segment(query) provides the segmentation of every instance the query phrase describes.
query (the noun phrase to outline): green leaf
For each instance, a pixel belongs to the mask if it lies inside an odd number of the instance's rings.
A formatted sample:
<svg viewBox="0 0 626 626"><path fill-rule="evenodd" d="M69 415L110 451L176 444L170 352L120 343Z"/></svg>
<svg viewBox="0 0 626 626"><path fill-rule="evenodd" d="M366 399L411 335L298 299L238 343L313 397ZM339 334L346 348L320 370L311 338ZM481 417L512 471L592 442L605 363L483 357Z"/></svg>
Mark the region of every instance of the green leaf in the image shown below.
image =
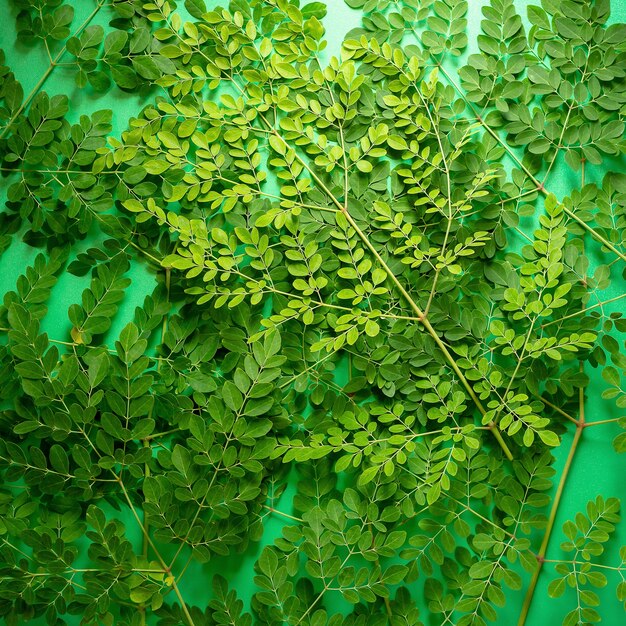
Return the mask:
<svg viewBox="0 0 626 626"><path fill-rule="evenodd" d="M56 444L51 447L49 455L51 467L56 471L62 474L69 474L69 460L67 454L61 445Z"/></svg>
<svg viewBox="0 0 626 626"><path fill-rule="evenodd" d="M546 430L539 430L538 434L543 443L549 446L554 447L558 446L560 442L558 436L554 432Z"/></svg>
<svg viewBox="0 0 626 626"><path fill-rule="evenodd" d="M236 412L240 410L243 405L243 397L235 385L229 381L224 384L222 392L222 396L227 407Z"/></svg>
<svg viewBox="0 0 626 626"><path fill-rule="evenodd" d="M191 16L197 19L202 19L204 15L207 11L206 6L204 0L185 0L185 7Z"/></svg>
<svg viewBox="0 0 626 626"><path fill-rule="evenodd" d="M527 8L528 18L531 23L537 26L546 30L550 30L551 28L550 21L546 12L540 6L529 5Z"/></svg>
<svg viewBox="0 0 626 626"><path fill-rule="evenodd" d="M625 27L609 15L610 3L546 0L527 7L527 25L515 0L482 1L479 36L466 0L350 0L352 27L336 56L326 55L339 7L316 2L237 0L215 7L203 0L111 2L73 24L72 2L17 0L5 23L10 41L14 19L19 43L8 62L0 52L0 148L7 185L0 234L6 269L0 307L0 385L3 433L0 443L1 614L10 625L42 619L63 624L79 613L84 623L309 624L387 624L479 626L497 622L508 596L535 576L548 514L562 517L565 504L580 509L552 538L561 553L549 569L547 596L575 598L565 623L597 623L605 609L602 589L626 560L613 538L622 529L618 502L590 480L592 499L580 508L571 492L553 503L550 491L564 480L561 450L577 432L579 392L585 391L589 424L598 421L596 460L608 467L613 450L626 450L623 334L626 330L620 297L625 238L626 177L623 172ZM132 94L114 112L93 110L91 99L48 95L49 77L61 71L75 86L116 98L113 85ZM250 614L218 558L234 557L249 588ZM25 62L37 92L26 97L10 66L27 48L33 53ZM213 590L195 595L182 571L208 572ZM537 585L530 610L543 606L547 588ZM454 61L469 45L474 48L456 77ZM37 59L60 58L62 68L39 67ZM574 445L569 459L578 467L582 447ZM58 306L69 306L65 324Z"/></svg>
<svg viewBox="0 0 626 626"><path fill-rule="evenodd" d="M149 56L137 56L132 58L132 62L133 68L137 74L143 78L150 80L156 80L161 76L161 72L153 59Z"/></svg>
<svg viewBox="0 0 626 626"><path fill-rule="evenodd" d="M564 578L560 578L550 582L548 586L548 593L551 598L557 598L562 596L565 591L566 587L566 582Z"/></svg>

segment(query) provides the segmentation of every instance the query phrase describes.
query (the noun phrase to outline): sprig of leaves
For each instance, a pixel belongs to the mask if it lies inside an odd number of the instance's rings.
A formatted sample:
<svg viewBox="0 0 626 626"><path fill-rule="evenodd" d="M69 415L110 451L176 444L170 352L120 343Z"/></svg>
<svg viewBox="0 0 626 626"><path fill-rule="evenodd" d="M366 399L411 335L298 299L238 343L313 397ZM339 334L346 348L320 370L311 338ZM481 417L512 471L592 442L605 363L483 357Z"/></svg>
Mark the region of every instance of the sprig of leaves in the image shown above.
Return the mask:
<svg viewBox="0 0 626 626"><path fill-rule="evenodd" d="M19 231L28 245L45 248L4 297L0 320L6 339L0 347L0 388L6 404L0 448L0 614L9 625L42 615L50 625L79 614L83 623L240 624L485 624L524 587L518 626L525 625L539 576L553 562L558 576L548 587L552 597L573 589L575 603L563 624L596 623L599 598L588 586L605 586L612 575L624 601L624 564L606 565L601 558L619 521L617 499L598 497L563 528L562 559L552 558L551 540L568 475L588 426L623 425L623 418L590 421L584 403L592 366L602 370L605 398L623 405L621 316L607 308L623 296L605 295L626 261L623 175L609 172L589 183L590 166L623 152L623 25L608 25L608 2L549 2L529 7L527 31L513 0L493 0L485 6L477 50L454 77L449 60L466 50L466 1L349 0L349 7L363 11L363 26L348 33L338 57L325 58L324 4L279 0L232 1L228 8L209 9L202 0L187 0L184 12L169 1L95 3L90 18L76 29L63 2L20 2L19 37L43 40L51 65L27 97L7 66L0 71L2 165L9 182L1 248ZM79 86L101 91L145 88L146 105L119 135L112 132L112 111L96 111L70 124L68 99L40 90L67 51ZM212 595L192 600L185 585L188 569L260 544L249 602L221 574L212 574ZM88 281L68 311L68 327L45 332L54 284L64 269ZM138 263L150 264L158 284L130 318L121 320L121 306ZM553 173L564 163L581 173L581 184L564 198L550 191ZM284 522L277 539L267 541L264 527L269 514ZM574 437L563 469L552 455L569 437ZM87 252L80 241L96 233Z"/></svg>

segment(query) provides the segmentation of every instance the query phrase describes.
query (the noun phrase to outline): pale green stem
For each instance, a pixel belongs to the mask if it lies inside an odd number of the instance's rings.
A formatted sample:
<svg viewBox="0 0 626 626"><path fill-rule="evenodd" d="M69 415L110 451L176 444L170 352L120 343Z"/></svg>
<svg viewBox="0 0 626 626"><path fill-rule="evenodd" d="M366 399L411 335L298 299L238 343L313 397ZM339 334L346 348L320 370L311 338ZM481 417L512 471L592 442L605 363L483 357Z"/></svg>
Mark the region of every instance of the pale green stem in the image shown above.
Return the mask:
<svg viewBox="0 0 626 626"><path fill-rule="evenodd" d="M571 447L557 489L550 512L542 543L536 556L538 564L533 574L529 584L520 615L517 626L524 626L531 606L535 590L545 557L561 500L569 472L580 441L581 436L584 429L584 415L581 415L581 422L576 429Z"/></svg>
<svg viewBox="0 0 626 626"><path fill-rule="evenodd" d="M614 418L596 421L590 422L585 423L585 427L589 427L607 424L617 423L625 419L621 417L619 418Z"/></svg>
<svg viewBox="0 0 626 626"><path fill-rule="evenodd" d="M171 574L171 568L169 568L155 546L148 534L145 533L143 524L136 511L124 484L122 480L118 478L118 481L128 505L135 519L142 531L143 536L145 537L147 542L153 550L163 568L164 573L169 574L172 582L171 585L181 605L181 608L189 626L195 626L194 621L184 600L176 582L176 580Z"/></svg>
<svg viewBox="0 0 626 626"><path fill-rule="evenodd" d="M289 514L283 512L268 505L263 504L263 508L267 509L271 513L276 514L288 519L301 523L304 521L302 518L296 517Z"/></svg>
<svg viewBox="0 0 626 626"><path fill-rule="evenodd" d="M590 310L597 308L602 307L606 305L620 300L626 297L626 292L605 301L599 302L593 305L558 319L546 323L541 326L542 329L550 326L564 321L570 319L586 314Z"/></svg>

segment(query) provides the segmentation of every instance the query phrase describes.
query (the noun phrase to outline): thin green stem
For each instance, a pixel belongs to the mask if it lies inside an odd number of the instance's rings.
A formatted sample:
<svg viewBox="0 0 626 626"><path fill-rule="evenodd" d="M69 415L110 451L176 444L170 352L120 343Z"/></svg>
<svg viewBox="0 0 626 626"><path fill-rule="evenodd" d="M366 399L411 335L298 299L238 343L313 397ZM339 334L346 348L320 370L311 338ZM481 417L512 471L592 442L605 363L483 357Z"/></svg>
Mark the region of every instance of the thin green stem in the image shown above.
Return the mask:
<svg viewBox="0 0 626 626"><path fill-rule="evenodd" d="M618 250L594 229L591 227L584 221L573 213L573 212L564 205L563 209L566 214L586 230L591 236L621 259L622 261L626 262L626 255ZM547 191L543 190L544 195L548 195Z"/></svg>
<svg viewBox="0 0 626 626"><path fill-rule="evenodd" d="M130 245L140 252L145 256L150 259L156 263L161 267L162 265L162 260L154 256L136 244L131 240L126 240L129 245Z"/></svg>
<svg viewBox="0 0 626 626"><path fill-rule="evenodd" d="M562 148L562 143L573 108L573 103L569 103L568 110L564 124L560 135L555 153L551 160L543 179L542 188L546 185L552 170L557 160L559 153ZM584 172L583 174L583 187L584 185Z"/></svg>
<svg viewBox="0 0 626 626"><path fill-rule="evenodd" d="M621 417L619 418L614 418L596 421L590 422L585 423L585 427L588 428L594 426L602 425L606 424L617 423L625 419Z"/></svg>
<svg viewBox="0 0 626 626"><path fill-rule="evenodd" d="M538 564L531 578L523 604L517 626L524 626L532 603L536 587L542 568L544 562L550 539L569 472L577 450L584 428L584 416L580 416L583 422L578 425L575 432L574 437L557 489L550 512L542 543L536 556Z"/></svg>
<svg viewBox="0 0 626 626"><path fill-rule="evenodd" d="M594 568L604 569L612 571L626 571L626 567L619 567L609 566L601 564L596 563L592 563L588 561L577 561L554 559L545 559L544 563L564 564L583 565L588 565Z"/></svg>
<svg viewBox="0 0 626 626"><path fill-rule="evenodd" d="M545 559L552 531L555 523L561 500L570 470L578 448L582 435L586 425L585 420L585 405L584 388L579 388L579 417L570 450L564 466L550 512L544 536L538 553L536 556L538 563L537 567L533 573L522 607L518 623L518 626L524 626L532 603L534 594L537 584ZM582 360L579 367L582 372L584 368ZM586 275L582 283L587 286Z"/></svg>
<svg viewBox="0 0 626 626"><path fill-rule="evenodd" d="M486 523L497 529L502 531L506 535L512 538L516 536L512 533L481 514L466 504L452 496L449 496L451 500L452 500L462 506L464 510L472 514ZM464 512L462 510L461 514Z"/></svg>
<svg viewBox="0 0 626 626"><path fill-rule="evenodd" d="M289 514L283 512L268 505L263 504L263 508L267 509L271 513L276 514L288 519L301 523L304 521L302 518L296 517Z"/></svg>
<svg viewBox="0 0 626 626"><path fill-rule="evenodd" d="M448 215L446 216L447 222L444 240L441 247L440 255L443 257L446 249L452 225L453 218L452 203L452 194L450 174L450 169L445 152L438 127L435 123L428 104L425 99L419 87L416 91L425 109L429 119L438 144L445 172L447 189L447 195ZM441 270L436 268L432 285L424 312L424 318L428 315L434 297L436 292L437 285Z"/></svg>
<svg viewBox="0 0 626 626"><path fill-rule="evenodd" d="M590 310L597 308L602 307L606 305L620 300L626 297L626 292L610 299L600 302L588 307L562 317L556 320L551 321L544 324L540 327L543 329L555 324L586 314Z"/></svg>
<svg viewBox="0 0 626 626"><path fill-rule="evenodd" d="M143 516L143 527L142 531L143 535L142 540L142 555L144 559L148 560L149 544L147 539L150 535L150 527L148 517L144 509ZM144 477L147 478L150 476L150 467L148 462L146 462L144 468ZM144 447L150 449L150 442L145 438L143 442ZM143 607L142 620L145 624L145 607Z"/></svg>
<svg viewBox="0 0 626 626"><path fill-rule="evenodd" d="M153 434L145 438L146 441L150 441L159 438L178 432L182 430L180 427L178 427L169 430Z"/></svg>
<svg viewBox="0 0 626 626"><path fill-rule="evenodd" d="M164 572L169 573L170 570L149 535L144 532L144 526L142 521L137 513L123 481L117 476L117 481L121 489L125 499L134 517L140 528L142 533L148 544L153 550L157 558L161 564ZM116 475L112 469L111 472Z"/></svg>
<svg viewBox="0 0 626 626"><path fill-rule="evenodd" d="M534 318L532 321L528 331L515 369L502 396L505 402L520 369L523 359L525 353L530 340L535 323L537 318ZM498 423L497 422L499 416L502 410L502 407L500 407L497 414L494 418L494 422Z"/></svg>
<svg viewBox="0 0 626 626"><path fill-rule="evenodd" d="M532 394L545 404L570 421L576 425L578 425L578 421L572 416L564 411L559 407L548 400L542 396L536 394Z"/></svg>
<svg viewBox="0 0 626 626"><path fill-rule="evenodd" d="M181 608L189 626L196 626L193 619L178 587L175 579L171 574L171 568L167 566L165 561L157 549L149 535L145 531L143 523L136 511L128 492L122 480L118 476L118 482L123 493L125 499L135 519L138 524L147 543L152 549L163 568L164 573L169 574L171 578L171 585L181 605Z"/></svg>
<svg viewBox="0 0 626 626"><path fill-rule="evenodd" d="M51 73L55 66L54 62L52 62L32 90L24 100L14 115L10 119L0 134L0 139L4 138L8 131L16 120L37 94ZM63 48L56 57L58 59L64 50Z"/></svg>

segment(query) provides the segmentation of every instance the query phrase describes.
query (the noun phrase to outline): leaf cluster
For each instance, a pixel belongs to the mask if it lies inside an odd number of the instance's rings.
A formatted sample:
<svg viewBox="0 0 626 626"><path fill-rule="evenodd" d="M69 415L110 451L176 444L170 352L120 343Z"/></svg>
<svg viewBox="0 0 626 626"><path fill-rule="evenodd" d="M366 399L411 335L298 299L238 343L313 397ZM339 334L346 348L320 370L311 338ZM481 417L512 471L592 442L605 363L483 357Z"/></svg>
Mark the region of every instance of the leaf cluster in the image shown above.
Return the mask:
<svg viewBox="0 0 626 626"><path fill-rule="evenodd" d="M524 626L540 575L553 574L547 593L572 601L564 625L599 622L599 588L614 582L619 600L624 602L624 549L611 561L620 502L599 496L562 528L560 558L554 558L554 529L570 468L590 427L625 428L624 418L593 420L585 410L591 377L604 379L603 398L625 406L623 317L610 306L622 298L626 244L626 186L623 173L592 169L623 152L624 25L608 25L609 2L545 1L528 9L529 30L511 0L485 3L477 54L466 55L468 3L460 0L347 0L363 17L362 26L347 34L338 57L326 57L325 4L292 0L232 0L227 8L208 8L202 0L138 2L95 3L92 17L110 19L76 26L68 3L20 0L17 36L71 61L78 86L101 92L142 89L146 105L116 133L111 109L73 116L69 99L39 89L58 62L53 59L38 88L27 95L1 59L0 151L8 198L0 225L0 252L18 238L41 250L0 305L0 396L6 400L0 425L0 616L11 626L39 616L49 624L274 625L484 624L499 620L504 603L515 602ZM221 557L236 561L256 549L249 594L213 568ZM153 273L154 286L132 313L124 306L140 264ZM75 289L62 324L49 324L59 279L64 273ZM554 173L570 166L582 179L565 195L552 192ZM193 599L186 586L192 574L210 580L211 592ZM617 453L626 448L623 432L613 439ZM457 77L449 61L462 57Z"/></svg>

